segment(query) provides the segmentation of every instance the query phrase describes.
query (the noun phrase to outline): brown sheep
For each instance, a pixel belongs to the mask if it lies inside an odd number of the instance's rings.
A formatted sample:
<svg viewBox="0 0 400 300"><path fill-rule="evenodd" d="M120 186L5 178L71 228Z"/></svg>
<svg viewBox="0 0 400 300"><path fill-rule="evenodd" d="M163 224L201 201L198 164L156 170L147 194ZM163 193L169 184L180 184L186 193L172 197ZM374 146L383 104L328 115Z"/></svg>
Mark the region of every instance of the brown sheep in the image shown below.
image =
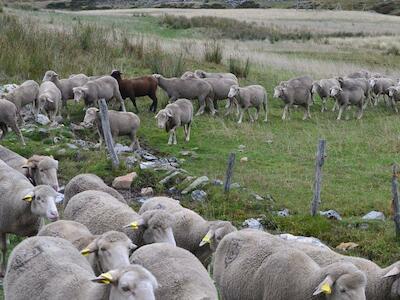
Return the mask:
<svg viewBox="0 0 400 300"><path fill-rule="evenodd" d="M131 79L122 79L121 76L122 73L118 70L112 70L111 76L115 78L118 82L121 95L123 99L130 98L137 112L139 112L136 103L136 97L149 96L153 101L149 110L152 112L156 112L157 108L157 99L156 92L158 84L156 79L151 76L144 76Z"/></svg>

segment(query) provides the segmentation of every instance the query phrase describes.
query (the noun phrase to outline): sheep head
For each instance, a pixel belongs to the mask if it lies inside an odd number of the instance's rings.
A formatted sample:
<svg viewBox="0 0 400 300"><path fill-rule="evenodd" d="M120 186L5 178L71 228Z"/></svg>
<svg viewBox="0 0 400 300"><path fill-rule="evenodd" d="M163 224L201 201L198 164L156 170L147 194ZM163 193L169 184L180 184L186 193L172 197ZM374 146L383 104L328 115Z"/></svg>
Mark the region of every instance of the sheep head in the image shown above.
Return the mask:
<svg viewBox="0 0 400 300"><path fill-rule="evenodd" d="M47 94L43 94L39 96L38 100L38 104L39 108L38 106L39 111L43 112L47 103L53 103L53 100L50 99Z"/></svg>
<svg viewBox="0 0 400 300"><path fill-rule="evenodd" d="M331 87L330 94L333 98L334 97L338 95L342 92L343 92L343 89L341 87L335 86L332 89Z"/></svg>
<svg viewBox="0 0 400 300"><path fill-rule="evenodd" d="M160 74L153 74L152 77L157 80L158 83L159 79L163 76Z"/></svg>
<svg viewBox="0 0 400 300"><path fill-rule="evenodd" d="M313 81L311 93L314 94L318 92L318 91L321 87L319 83L320 82L315 81L314 83Z"/></svg>
<svg viewBox="0 0 400 300"><path fill-rule="evenodd" d="M239 87L238 85L235 85L231 86L228 94L228 98L232 98L238 95L239 93L240 88Z"/></svg>
<svg viewBox="0 0 400 300"><path fill-rule="evenodd" d="M274 88L274 93L273 97L275 98L279 98L283 96L284 94L284 90L286 89L282 86L278 86Z"/></svg>
<svg viewBox="0 0 400 300"><path fill-rule="evenodd" d="M400 266L398 262L387 268L389 270L385 275L384 273L383 278L391 278L393 281L391 288L391 299L398 299L400 296Z"/></svg>
<svg viewBox="0 0 400 300"><path fill-rule="evenodd" d="M22 167L28 169L28 175L36 185L47 185L52 187L55 191L59 191L58 176L57 178L58 165L58 161L51 156L44 156L34 155L28 159L26 163Z"/></svg>
<svg viewBox="0 0 400 300"><path fill-rule="evenodd" d="M206 78L206 72L202 70L195 70L195 71L194 73L196 77L201 78Z"/></svg>
<svg viewBox="0 0 400 300"><path fill-rule="evenodd" d="M50 70L46 72L44 76L42 81L56 81L54 80L58 79L58 74L55 72L51 70Z"/></svg>
<svg viewBox="0 0 400 300"><path fill-rule="evenodd" d="M237 230L230 222L226 221L210 221L209 229L206 235L204 236L199 245L201 247L207 244L209 244L210 248L213 252L215 252L220 242L223 238L225 236L228 234Z"/></svg>
<svg viewBox="0 0 400 300"><path fill-rule="evenodd" d="M158 128L162 129L166 128L166 125L169 119L173 116L171 111L170 110L166 108L159 111L157 115L156 114L155 119L157 119L157 122Z"/></svg>
<svg viewBox="0 0 400 300"><path fill-rule="evenodd" d="M93 279L91 281L102 284L111 285L110 295L110 299L131 299L133 294L135 299L155 299L154 291L159 287L156 279L148 270L141 266L132 264L134 265L127 266L123 268L111 270L106 273L104 273Z"/></svg>
<svg viewBox="0 0 400 300"><path fill-rule="evenodd" d="M95 253L99 261L101 271L107 271L116 268L124 267L130 264L129 259L129 254L138 247L132 243L132 242L124 233L115 231L110 231L101 235L96 238L85 248L81 252L82 255L88 255L91 253Z"/></svg>
<svg viewBox="0 0 400 300"><path fill-rule="evenodd" d="M369 80L369 84L371 88L373 88L377 82L378 81L377 78L372 78Z"/></svg>
<svg viewBox="0 0 400 300"><path fill-rule="evenodd" d="M88 88L84 87L74 87L73 90L74 98L75 102L79 102L80 100L85 98L85 96L88 92Z"/></svg>
<svg viewBox="0 0 400 300"><path fill-rule="evenodd" d="M32 214L49 219L51 221L56 221L59 216L58 211L56 205L56 199L58 194L55 190L50 187L46 185L40 185L33 187L31 191L24 196L22 200L30 204Z"/></svg>
<svg viewBox="0 0 400 300"><path fill-rule="evenodd" d="M99 110L98 108L91 107L86 110L86 113L84 118L83 123L82 125L87 128L88 128L92 127L97 117L97 112L98 114Z"/></svg>
<svg viewBox="0 0 400 300"><path fill-rule="evenodd" d="M112 70L111 74L109 75L111 76L118 80L122 79L121 78L122 73L118 70Z"/></svg>

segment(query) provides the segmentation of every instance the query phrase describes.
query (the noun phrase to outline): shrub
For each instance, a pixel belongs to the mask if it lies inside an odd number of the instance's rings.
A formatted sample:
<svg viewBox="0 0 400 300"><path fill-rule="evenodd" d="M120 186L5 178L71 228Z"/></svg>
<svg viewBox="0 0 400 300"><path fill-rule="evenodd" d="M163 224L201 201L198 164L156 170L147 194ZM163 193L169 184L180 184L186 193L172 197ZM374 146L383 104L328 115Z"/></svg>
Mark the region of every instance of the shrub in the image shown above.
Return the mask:
<svg viewBox="0 0 400 300"><path fill-rule="evenodd" d="M386 50L386 54L390 55L399 56L400 56L400 50L399 48L395 46L392 46Z"/></svg>
<svg viewBox="0 0 400 300"><path fill-rule="evenodd" d="M242 60L236 58L230 57L229 60L229 72L233 73L234 74L238 77L247 78L249 74L250 70L250 60L248 57L245 62Z"/></svg>
<svg viewBox="0 0 400 300"><path fill-rule="evenodd" d="M242 2L238 4L235 8L260 8L260 4L255 2L252 0L249 0Z"/></svg>
<svg viewBox="0 0 400 300"><path fill-rule="evenodd" d="M219 64L221 63L223 56L223 50L220 44L214 40L213 42L209 42L204 44L204 57L205 61L214 63Z"/></svg>

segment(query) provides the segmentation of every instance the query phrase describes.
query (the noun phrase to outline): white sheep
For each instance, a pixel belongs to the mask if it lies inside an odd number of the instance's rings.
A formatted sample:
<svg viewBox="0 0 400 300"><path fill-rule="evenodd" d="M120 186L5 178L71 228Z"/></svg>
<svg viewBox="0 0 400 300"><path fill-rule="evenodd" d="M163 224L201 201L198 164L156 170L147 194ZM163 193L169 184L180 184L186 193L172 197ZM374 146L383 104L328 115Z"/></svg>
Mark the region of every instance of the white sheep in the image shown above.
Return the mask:
<svg viewBox="0 0 400 300"><path fill-rule="evenodd" d="M238 80L236 76L234 74L230 73L212 73L206 72L202 70L195 70L194 75L199 78L227 78L232 79L236 81L236 84L238 84Z"/></svg>
<svg viewBox="0 0 400 300"><path fill-rule="evenodd" d="M343 262L332 264L325 267L321 267L303 252L286 245L284 241L267 233L257 230L247 229L227 234L220 243L215 254L214 265L214 279L223 300L255 299L287 300L291 299L302 300L322 299L337 300L365 300L365 292L366 280L365 275L352 264Z"/></svg>
<svg viewBox="0 0 400 300"><path fill-rule="evenodd" d="M160 110L156 116L158 126L160 129L164 129L170 134L168 142L168 145L175 144L173 145L177 145L176 132L177 127L183 126L185 134L185 141L188 142L190 141L191 124L193 120L193 105L189 100L185 99L177 99L174 103L168 104L165 108Z"/></svg>
<svg viewBox="0 0 400 300"><path fill-rule="evenodd" d="M203 267L196 257L187 250L164 243L157 243L155 244L147 245L140 248L133 253L130 259L132 263L141 265L153 274L159 283L159 287L156 291L156 299L170 300L174 299L191 300L199 300L203 299L212 300L218 300L217 292L212 280L209 276L206 269Z"/></svg>
<svg viewBox="0 0 400 300"><path fill-rule="evenodd" d="M41 112L47 115L52 122L55 122L56 115L61 116L62 99L61 92L53 82L49 81L44 81L40 86L39 91L37 107L37 113Z"/></svg>
<svg viewBox="0 0 400 300"><path fill-rule="evenodd" d="M318 94L322 101L322 105L321 112L327 111L327 99L331 97L330 92L330 91L333 87L337 86L341 87L337 79L335 78L331 78L329 79L323 79L316 81L313 82L312 89L312 95ZM337 102L335 102L335 104L332 110L333 111L334 111L338 108L337 106Z"/></svg>
<svg viewBox="0 0 400 300"><path fill-rule="evenodd" d="M3 99L0 98L0 128L2 132L0 139L1 140L5 137L8 131L8 127L10 127L20 138L23 145L25 145L24 137L23 136L19 128L17 121L17 109L15 105L11 102L7 100Z"/></svg>
<svg viewBox="0 0 400 300"><path fill-rule="evenodd" d="M240 87L237 85L232 85L228 94L228 98L234 98L238 101L238 106L241 108L240 115L238 122L238 124L242 123L243 116L244 112L247 112L251 121L257 120L260 109L263 107L265 114L264 122L268 122L268 109L267 94L265 88L259 85L252 85L245 87ZM256 108L256 112L254 120L248 109L251 107Z"/></svg>
<svg viewBox="0 0 400 300"><path fill-rule="evenodd" d="M357 120L362 118L365 102L365 95L363 89L360 87L347 88L343 88L336 86L331 89L331 96L335 98L339 106L339 112L337 120L341 120L342 113L348 106L353 105L358 107L358 111Z"/></svg>
<svg viewBox="0 0 400 300"><path fill-rule="evenodd" d="M154 293L158 285L156 279L148 270L138 265L131 265L111 270L96 277L87 261L69 241L60 238L40 236L26 239L16 246L10 256L7 273L4 279L4 289L5 299L12 300L23 300L30 299L45 300L66 299L87 300L91 299L102 300L155 300Z"/></svg>
<svg viewBox="0 0 400 300"><path fill-rule="evenodd" d="M7 247L6 238L7 234L15 234L21 236L31 236L37 233L43 217L53 221L57 220L59 215L55 203L57 192L49 186L41 185L34 187L25 176L10 167L0 160L0 245L2 252L2 264L0 267L0 276L4 271L6 264L6 259Z"/></svg>

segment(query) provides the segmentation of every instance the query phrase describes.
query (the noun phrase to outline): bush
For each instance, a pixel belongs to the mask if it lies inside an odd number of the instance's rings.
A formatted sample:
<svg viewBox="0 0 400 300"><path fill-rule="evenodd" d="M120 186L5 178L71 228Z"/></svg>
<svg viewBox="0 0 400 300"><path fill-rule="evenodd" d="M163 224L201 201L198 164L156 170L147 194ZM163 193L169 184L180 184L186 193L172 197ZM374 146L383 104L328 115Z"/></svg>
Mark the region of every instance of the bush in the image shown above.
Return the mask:
<svg viewBox="0 0 400 300"><path fill-rule="evenodd" d="M250 72L250 60L248 57L245 62L239 59L230 57L229 60L229 72L230 72L234 74L238 77L247 78Z"/></svg>
<svg viewBox="0 0 400 300"><path fill-rule="evenodd" d="M238 4L235 8L260 8L260 4L257 3L252 0L249 0L242 2Z"/></svg>
<svg viewBox="0 0 400 300"><path fill-rule="evenodd" d="M390 55L399 56L400 56L400 50L399 48L395 46L392 46L386 50L386 54Z"/></svg>
<svg viewBox="0 0 400 300"><path fill-rule="evenodd" d="M220 64L222 60L223 56L223 50L220 44L214 40L213 42L205 43L204 46L204 55L205 61L210 62L217 64Z"/></svg>
<svg viewBox="0 0 400 300"><path fill-rule="evenodd" d="M144 66L150 69L152 73L162 74L163 76L170 77L180 77L186 70L184 56L182 53L178 54L168 54L163 51L158 42L154 44L149 46L145 53L143 62Z"/></svg>

